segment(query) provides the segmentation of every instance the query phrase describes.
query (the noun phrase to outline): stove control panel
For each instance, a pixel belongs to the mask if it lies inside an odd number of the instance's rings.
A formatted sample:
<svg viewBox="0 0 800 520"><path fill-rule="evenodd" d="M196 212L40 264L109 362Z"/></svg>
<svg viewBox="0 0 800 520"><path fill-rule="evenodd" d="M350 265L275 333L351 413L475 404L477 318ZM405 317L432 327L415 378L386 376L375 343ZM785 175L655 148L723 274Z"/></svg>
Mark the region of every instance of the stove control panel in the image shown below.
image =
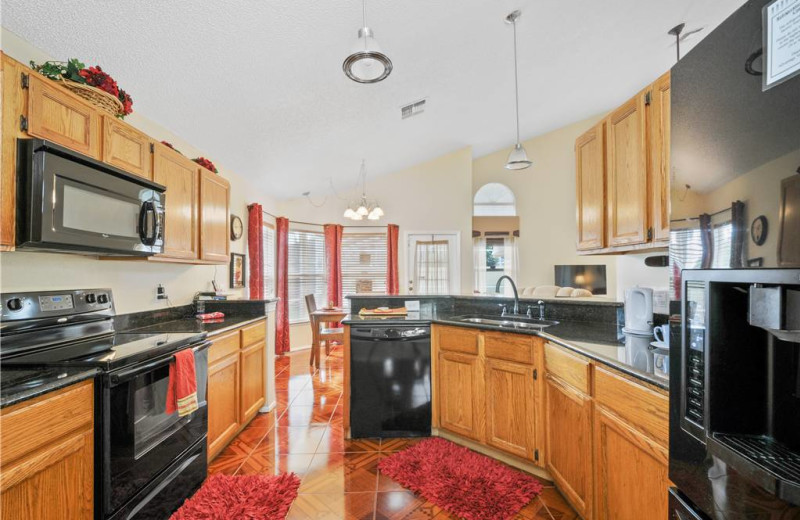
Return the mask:
<svg viewBox="0 0 800 520"><path fill-rule="evenodd" d="M19 293L0 294L0 314L3 321L14 321L55 317L65 317L96 312L107 312L113 314L113 299L110 289L90 289L84 290L43 291Z"/></svg>

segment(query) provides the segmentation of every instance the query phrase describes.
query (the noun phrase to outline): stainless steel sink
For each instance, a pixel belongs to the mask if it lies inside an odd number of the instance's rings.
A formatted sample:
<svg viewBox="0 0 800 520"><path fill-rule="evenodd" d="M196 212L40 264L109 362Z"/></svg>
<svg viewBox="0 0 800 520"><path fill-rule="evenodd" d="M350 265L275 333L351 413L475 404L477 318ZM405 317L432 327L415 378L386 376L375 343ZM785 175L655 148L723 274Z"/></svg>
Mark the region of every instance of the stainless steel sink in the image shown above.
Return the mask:
<svg viewBox="0 0 800 520"><path fill-rule="evenodd" d="M507 328L534 329L541 329L558 324L558 321L533 319L525 317L511 317L507 316L499 317L475 316L459 316L452 319L458 321L468 323L482 324Z"/></svg>

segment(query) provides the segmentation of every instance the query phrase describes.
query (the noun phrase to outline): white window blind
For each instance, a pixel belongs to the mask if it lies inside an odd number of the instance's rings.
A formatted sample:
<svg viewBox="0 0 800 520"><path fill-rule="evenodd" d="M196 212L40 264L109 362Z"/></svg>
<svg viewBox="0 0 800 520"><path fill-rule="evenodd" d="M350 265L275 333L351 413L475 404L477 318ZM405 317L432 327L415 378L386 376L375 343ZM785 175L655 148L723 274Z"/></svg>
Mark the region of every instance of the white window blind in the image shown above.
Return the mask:
<svg viewBox="0 0 800 520"><path fill-rule="evenodd" d="M347 233L342 236L342 287L343 297L348 295L369 293L386 294L387 256L387 239L386 234ZM349 300L345 297L343 302L344 308L349 308Z"/></svg>
<svg viewBox="0 0 800 520"><path fill-rule="evenodd" d="M290 323L308 321L308 315L305 302L305 295L314 294L318 308L327 305L327 279L325 265L325 256L324 237L323 233L295 230L289 230L288 235L288 306Z"/></svg>
<svg viewBox="0 0 800 520"><path fill-rule="evenodd" d="M275 293L275 242L275 230L273 226L266 224L262 226L263 268L263 284L264 296L268 298L274 297Z"/></svg>
<svg viewBox="0 0 800 520"><path fill-rule="evenodd" d="M702 245L701 232L700 228L673 229L670 234L670 246L669 251L671 264L675 265L680 269L698 269L702 268L703 249ZM712 223L713 256L711 268L730 268L732 241L732 221ZM670 283L670 291L674 294L673 280L671 276Z"/></svg>

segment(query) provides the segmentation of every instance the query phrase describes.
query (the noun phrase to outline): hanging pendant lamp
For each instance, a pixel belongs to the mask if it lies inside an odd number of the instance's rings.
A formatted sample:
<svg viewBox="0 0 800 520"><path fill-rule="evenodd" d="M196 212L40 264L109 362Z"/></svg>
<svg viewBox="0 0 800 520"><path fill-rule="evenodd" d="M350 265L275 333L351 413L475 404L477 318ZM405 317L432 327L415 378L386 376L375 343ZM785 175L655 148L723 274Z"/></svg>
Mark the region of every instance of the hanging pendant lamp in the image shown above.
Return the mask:
<svg viewBox="0 0 800 520"><path fill-rule="evenodd" d="M521 15L521 11L515 10L508 15L505 19L506 23L511 24L513 28L514 42L514 61L515 83L516 121L516 143L509 155L505 168L509 170L518 170L525 169L531 166L532 164L528 157L525 149L520 142L519 119L519 104L518 81L517 48L516 23Z"/></svg>
<svg viewBox="0 0 800 520"><path fill-rule="evenodd" d="M366 24L366 0L362 0L362 17L363 24L358 33L358 39L354 46L353 51L343 62L343 70L347 77L358 83L366 84L379 82L386 78L391 73L393 66L391 60L383 53L374 37L374 33Z"/></svg>

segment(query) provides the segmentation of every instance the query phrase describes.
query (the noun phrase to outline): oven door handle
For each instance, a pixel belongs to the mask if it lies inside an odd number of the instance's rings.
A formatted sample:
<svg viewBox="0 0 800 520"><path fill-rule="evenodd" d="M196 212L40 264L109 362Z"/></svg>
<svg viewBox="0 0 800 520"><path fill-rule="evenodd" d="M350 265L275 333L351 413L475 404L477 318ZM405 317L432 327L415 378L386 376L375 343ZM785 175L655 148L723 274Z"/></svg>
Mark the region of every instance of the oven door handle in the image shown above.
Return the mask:
<svg viewBox="0 0 800 520"><path fill-rule="evenodd" d="M155 370L172 362L174 354L169 355L136 367L111 374L110 379L111 386L115 386L141 374ZM193 347L192 351L196 353L200 351L208 349L212 344L209 340Z"/></svg>

